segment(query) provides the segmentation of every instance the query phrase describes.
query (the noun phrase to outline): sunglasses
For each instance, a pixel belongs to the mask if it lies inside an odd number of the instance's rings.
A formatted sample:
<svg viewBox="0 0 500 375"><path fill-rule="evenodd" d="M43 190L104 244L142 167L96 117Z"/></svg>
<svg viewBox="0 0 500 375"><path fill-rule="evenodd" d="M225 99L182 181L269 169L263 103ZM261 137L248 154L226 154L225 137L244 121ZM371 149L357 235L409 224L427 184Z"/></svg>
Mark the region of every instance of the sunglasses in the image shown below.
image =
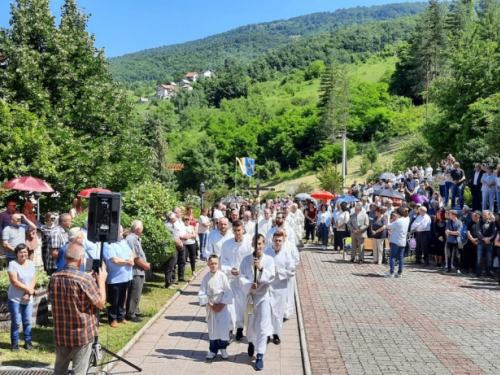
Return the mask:
<svg viewBox="0 0 500 375"><path fill-rule="evenodd" d="M57 218L53 217L50 217L50 220L55 220Z"/></svg>

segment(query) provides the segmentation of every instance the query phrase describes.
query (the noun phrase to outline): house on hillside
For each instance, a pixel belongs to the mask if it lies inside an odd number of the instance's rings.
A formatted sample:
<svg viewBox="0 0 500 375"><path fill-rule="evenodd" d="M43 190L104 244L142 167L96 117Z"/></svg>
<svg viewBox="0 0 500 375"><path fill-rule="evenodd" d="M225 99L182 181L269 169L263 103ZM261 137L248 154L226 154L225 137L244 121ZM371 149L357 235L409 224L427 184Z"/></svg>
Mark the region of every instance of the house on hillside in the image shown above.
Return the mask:
<svg viewBox="0 0 500 375"><path fill-rule="evenodd" d="M181 87L185 85L190 85L191 82L190 81L186 79L182 79L182 80L178 82L178 86Z"/></svg>
<svg viewBox="0 0 500 375"><path fill-rule="evenodd" d="M215 77L215 74L210 70L203 70L200 76L201 78L210 79Z"/></svg>
<svg viewBox="0 0 500 375"><path fill-rule="evenodd" d="M188 92L193 90L193 87L191 85L187 84L180 86L182 90L186 91Z"/></svg>
<svg viewBox="0 0 500 375"><path fill-rule="evenodd" d="M161 84L157 86L156 91L156 97L159 99L170 99L177 94L173 85L169 85Z"/></svg>
<svg viewBox="0 0 500 375"><path fill-rule="evenodd" d="M197 82L199 76L197 72L190 72L185 75L186 79L190 82Z"/></svg>

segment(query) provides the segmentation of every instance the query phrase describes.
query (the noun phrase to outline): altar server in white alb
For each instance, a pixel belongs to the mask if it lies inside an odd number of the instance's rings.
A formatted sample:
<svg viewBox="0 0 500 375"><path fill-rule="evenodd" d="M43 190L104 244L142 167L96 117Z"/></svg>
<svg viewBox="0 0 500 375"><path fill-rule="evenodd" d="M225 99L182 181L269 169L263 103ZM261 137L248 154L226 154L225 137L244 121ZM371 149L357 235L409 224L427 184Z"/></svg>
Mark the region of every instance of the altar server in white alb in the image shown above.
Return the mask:
<svg viewBox="0 0 500 375"><path fill-rule="evenodd" d="M229 310L232 316L233 329L237 328L236 340L240 340L243 338L244 318L244 314L246 303L246 295L242 288L239 271L241 261L248 255L253 253L253 249L250 237L244 235L245 227L242 221L236 220L233 224L233 232L235 237L227 240L222 244L221 259L221 271L228 277L234 296L234 301L233 305L229 306Z"/></svg>
<svg viewBox="0 0 500 375"><path fill-rule="evenodd" d="M222 359L228 359L228 354L226 349L229 341L229 333L231 322L230 314L227 305L232 303L233 298L233 294L226 275L219 270L219 257L213 253L208 259L208 265L211 271L205 275L201 283L198 295L200 304L202 306L206 305L207 317L206 317L210 342L209 349L206 359L211 360L215 358L220 349Z"/></svg>
<svg viewBox="0 0 500 375"><path fill-rule="evenodd" d="M207 259L211 254L215 254L220 256L222 248L223 243L229 239L233 237L232 231L229 231L229 222L227 218L221 218L218 223L218 228L212 231L209 235L207 241L205 252L205 258Z"/></svg>
<svg viewBox="0 0 500 375"><path fill-rule="evenodd" d="M257 351L255 370L262 370L264 366L263 359L267 346L267 340L269 336L273 334L273 329L271 316L272 312L271 305L270 286L275 278L275 267L273 258L264 254L265 238L261 233L256 236L257 246L254 254L249 255L244 258L240 266L240 280L247 297L245 311L245 322L248 344L248 354L251 358Z"/></svg>
<svg viewBox="0 0 500 375"><path fill-rule="evenodd" d="M288 223L286 223L285 219L285 214L281 212L279 212L276 216L276 226L273 227L267 232L266 237L266 242L267 246L268 246L273 243L273 236L276 231L281 228L285 229L287 234L288 234L288 239L293 243L295 243L295 235L293 230Z"/></svg>
<svg viewBox="0 0 500 375"><path fill-rule="evenodd" d="M274 259L275 267L275 278L271 285L272 309L273 341L278 346L281 342L280 337L283 325L284 316L288 294L288 287L290 280L295 274L295 268L294 261L290 252L284 249L285 237L285 233L281 230L277 230L273 236L273 243L266 246L264 253Z"/></svg>
<svg viewBox="0 0 500 375"><path fill-rule="evenodd" d="M295 275L291 277L290 276L287 288L287 296L285 310L284 315L284 319L289 319L294 313L294 309L295 303L294 299L295 293ZM292 257L294 264L296 270L300 262L300 255L297 247L295 244L288 240L288 234L285 229L281 229L285 235L285 240L283 246L283 251L286 251L290 253Z"/></svg>

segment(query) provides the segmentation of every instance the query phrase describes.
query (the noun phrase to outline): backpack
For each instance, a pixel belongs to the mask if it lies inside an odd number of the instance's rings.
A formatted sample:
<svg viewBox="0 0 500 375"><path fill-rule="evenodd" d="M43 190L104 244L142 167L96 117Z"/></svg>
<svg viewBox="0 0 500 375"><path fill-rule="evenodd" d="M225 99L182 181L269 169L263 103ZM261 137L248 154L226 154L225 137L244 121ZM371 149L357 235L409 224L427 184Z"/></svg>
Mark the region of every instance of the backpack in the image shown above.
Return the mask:
<svg viewBox="0 0 500 375"><path fill-rule="evenodd" d="M461 230L460 232L460 236L457 238L458 242L464 245L466 244L468 240L467 233L468 229L467 226L464 225Z"/></svg>

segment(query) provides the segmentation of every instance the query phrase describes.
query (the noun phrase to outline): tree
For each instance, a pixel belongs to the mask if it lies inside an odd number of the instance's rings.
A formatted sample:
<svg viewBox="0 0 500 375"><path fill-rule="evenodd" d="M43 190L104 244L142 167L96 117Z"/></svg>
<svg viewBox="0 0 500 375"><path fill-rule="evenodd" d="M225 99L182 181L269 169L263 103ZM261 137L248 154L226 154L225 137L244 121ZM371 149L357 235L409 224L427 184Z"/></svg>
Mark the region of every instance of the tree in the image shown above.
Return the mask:
<svg viewBox="0 0 500 375"><path fill-rule="evenodd" d="M205 80L205 87L206 97L208 101L212 106L219 107L223 99L233 99L241 97L247 97L249 84L247 76L243 67L238 63L227 59L225 65L226 65L225 70L219 73L215 79Z"/></svg>
<svg viewBox="0 0 500 375"><path fill-rule="evenodd" d="M372 140L363 154L366 155L367 159L372 167L377 161L378 159L378 149L375 142Z"/></svg>
<svg viewBox="0 0 500 375"><path fill-rule="evenodd" d="M305 79L307 80L316 79L318 78L324 73L325 69L325 65L322 59L311 62L307 69L305 75Z"/></svg>
<svg viewBox="0 0 500 375"><path fill-rule="evenodd" d="M333 164L326 164L320 167L315 175L320 182L320 188L332 192L342 192L343 186L343 182L342 175Z"/></svg>
<svg viewBox="0 0 500 375"><path fill-rule="evenodd" d="M60 194L61 202L69 202L78 190L90 186L102 186L117 191L125 189L127 185L149 178L152 172L149 165L150 149L142 147L142 140L125 93L119 90L108 70L108 64L103 51L94 48L94 36L90 36L86 30L88 18L77 6L75 0L66 0L62 8L60 26L56 27L47 0L19 0L11 6L12 18L10 22L11 27L0 32L0 44L9 59L9 68L0 70L0 94L9 104L25 106L34 117L51 126L46 127L47 137L53 144L57 152L51 156L55 172L44 177ZM5 174L3 178L14 177Z"/></svg>

